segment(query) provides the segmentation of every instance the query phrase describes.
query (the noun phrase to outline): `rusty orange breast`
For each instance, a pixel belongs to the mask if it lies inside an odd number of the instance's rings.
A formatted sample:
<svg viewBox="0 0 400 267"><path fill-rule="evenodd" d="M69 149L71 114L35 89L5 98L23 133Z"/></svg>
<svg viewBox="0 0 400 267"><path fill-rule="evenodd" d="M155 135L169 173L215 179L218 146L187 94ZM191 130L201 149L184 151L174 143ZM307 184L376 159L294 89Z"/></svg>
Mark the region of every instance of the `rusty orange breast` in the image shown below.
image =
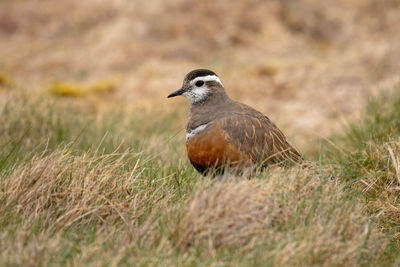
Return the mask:
<svg viewBox="0 0 400 267"><path fill-rule="evenodd" d="M222 128L217 125L210 125L203 130L188 138L186 142L186 146L189 159L194 166L198 166L205 169L212 167L220 167L225 163L232 167L250 165L250 157L241 151L231 142L229 142L229 138Z"/></svg>

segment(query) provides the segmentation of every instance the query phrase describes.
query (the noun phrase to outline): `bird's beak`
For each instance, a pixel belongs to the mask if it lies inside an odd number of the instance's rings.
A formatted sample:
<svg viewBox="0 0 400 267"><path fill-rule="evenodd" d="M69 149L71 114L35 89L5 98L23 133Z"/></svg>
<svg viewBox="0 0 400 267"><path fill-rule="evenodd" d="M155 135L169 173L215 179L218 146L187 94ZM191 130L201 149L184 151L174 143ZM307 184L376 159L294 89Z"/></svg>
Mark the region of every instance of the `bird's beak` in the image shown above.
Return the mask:
<svg viewBox="0 0 400 267"><path fill-rule="evenodd" d="M186 91L182 88L168 95L167 98L169 98L181 95Z"/></svg>

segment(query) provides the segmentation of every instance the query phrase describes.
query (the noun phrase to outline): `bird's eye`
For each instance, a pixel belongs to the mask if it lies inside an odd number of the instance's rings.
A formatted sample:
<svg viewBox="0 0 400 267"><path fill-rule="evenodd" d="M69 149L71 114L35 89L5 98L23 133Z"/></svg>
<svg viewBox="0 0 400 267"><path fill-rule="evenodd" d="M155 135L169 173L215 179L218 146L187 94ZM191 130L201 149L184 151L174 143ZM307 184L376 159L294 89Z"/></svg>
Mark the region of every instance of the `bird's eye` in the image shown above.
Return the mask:
<svg viewBox="0 0 400 267"><path fill-rule="evenodd" d="M201 87L204 83L204 81L200 80L195 83L195 84L197 87Z"/></svg>

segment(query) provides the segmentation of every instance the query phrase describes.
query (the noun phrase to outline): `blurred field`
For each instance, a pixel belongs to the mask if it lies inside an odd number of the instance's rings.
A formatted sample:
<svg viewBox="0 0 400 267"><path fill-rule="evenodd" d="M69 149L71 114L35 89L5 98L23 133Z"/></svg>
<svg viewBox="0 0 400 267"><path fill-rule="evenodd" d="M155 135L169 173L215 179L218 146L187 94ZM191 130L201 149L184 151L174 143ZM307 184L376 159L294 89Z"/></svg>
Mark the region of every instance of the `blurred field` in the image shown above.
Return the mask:
<svg viewBox="0 0 400 267"><path fill-rule="evenodd" d="M182 0L170 1L125 1L121 0L53 1L49 0L25 1L4 0L0 4L0 70L8 74L18 86L27 90L45 91L55 82L90 83L117 75L121 77L115 92L107 97L107 104L144 106L149 109L161 105L165 108L175 108L185 100L166 101L165 95L179 87L184 75L191 69L205 67L215 70L221 77L231 96L254 106L271 116L300 147L304 147L312 137L329 135L341 119L352 117L364 106L369 95L379 89L378 85L385 81L398 78L400 67L400 36L398 26L400 22L400 5L398 0L317 1L313 0L291 1L269 1L249 0L237 2L208 0L194 3Z"/></svg>
<svg viewBox="0 0 400 267"><path fill-rule="evenodd" d="M398 194L400 186L400 86L400 0L354 0L301 0L189 1L68 0L2 0L0 4L0 204L0 265L124 265L299 266L400 265L400 204ZM263 111L280 127L309 160L305 166L288 169L271 168L250 179L239 177L205 178L196 173L187 160L184 148L184 127L188 105L184 99L167 100L166 96L179 87L185 74L194 68L209 68L218 73L230 96Z"/></svg>

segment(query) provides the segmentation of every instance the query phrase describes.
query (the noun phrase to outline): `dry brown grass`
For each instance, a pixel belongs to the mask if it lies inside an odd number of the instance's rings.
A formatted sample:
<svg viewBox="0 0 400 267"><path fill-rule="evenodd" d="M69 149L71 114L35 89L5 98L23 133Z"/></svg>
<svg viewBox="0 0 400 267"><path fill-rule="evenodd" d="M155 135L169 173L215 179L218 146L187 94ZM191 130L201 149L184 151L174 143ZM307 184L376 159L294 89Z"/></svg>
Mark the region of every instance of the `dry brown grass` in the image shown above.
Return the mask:
<svg viewBox="0 0 400 267"><path fill-rule="evenodd" d="M140 205L133 207L125 204L130 202L125 188L133 189L130 185L136 176L135 169L129 177L121 176L120 170L124 160L124 155L113 161L111 166L109 162L113 155L96 158L85 156L72 157L68 151L56 151L48 156L43 157L39 156L34 157L30 163L14 172L5 185L7 189L4 193L2 203L8 203L2 207L6 210L13 206L24 221L24 227L31 227L33 223L39 219L43 220L40 229L50 229L68 228L75 224L86 224L99 221L103 223L110 222L117 225L123 223L126 219L131 220L136 216L140 216ZM139 204L144 204L144 200L140 196L136 195ZM125 183L118 186L115 184L122 181ZM119 179L114 179L119 175Z"/></svg>
<svg viewBox="0 0 400 267"><path fill-rule="evenodd" d="M254 247L254 240L258 238L265 233L266 228L270 227L275 221L281 221L283 224L285 217L281 210L279 203L273 203L273 199L272 190L263 182L257 181L237 180L239 181L220 182L216 184L211 188L206 186L197 192L195 197L188 202L184 211L185 215L180 226L183 231L181 241L183 247L205 245L217 248L235 245L242 249L246 249L246 246Z"/></svg>
<svg viewBox="0 0 400 267"><path fill-rule="evenodd" d="M69 244L72 250L88 250L83 253L84 260L86 252L98 254L102 249L102 244L112 246L114 250L101 260L106 261L118 260L119 254L131 246L153 246L160 234L153 222L159 217L159 213L171 200L169 196L165 196L165 186L169 181L161 176L156 180L146 177L145 162L139 155L130 153L97 155L87 154L78 157L67 150L56 150L48 155L37 155L28 163L17 168L7 177L1 177L1 202L2 226L11 230L3 232L1 244L2 249L1 262L11 264L36 264L52 262L53 253L59 254L62 259L62 253L68 253ZM77 240L86 240L75 248ZM15 246L8 246L8 242L13 242ZM113 239L116 243L114 248Z"/></svg>
<svg viewBox="0 0 400 267"><path fill-rule="evenodd" d="M311 169L273 170L271 174L263 174L264 178L250 180L238 177L227 177L215 180L197 178L187 185L177 185L167 177L153 177L151 173L146 173L137 156L128 153L93 156L88 154L76 157L67 150L56 150L48 155L37 155L30 162L15 169L9 176L1 178L1 210L3 227L10 230L2 233L2 262L10 264L30 264L61 262L63 253L80 251L79 256L70 262L81 264L90 260L94 264L130 262L149 260L143 250L157 251L169 259L179 259L179 248L189 254L194 249L199 250L204 258L213 257L224 251L234 251L234 260L237 264L262 251L261 259L274 265L321 264L345 264L365 263L370 256L379 257L384 245L379 234L360 211L359 204L346 200L345 194L335 180L325 180L330 177L327 171L320 172L315 167ZM224 263L223 259L214 262ZM11 242L16 245L7 246Z"/></svg>
<svg viewBox="0 0 400 267"><path fill-rule="evenodd" d="M181 231L179 238L182 248L187 249L191 247L203 247L210 255L214 255L219 249L229 247L234 248L237 253L254 253L255 248L260 247L264 248L262 257L274 265L302 265L306 264L351 265L356 264L360 253L378 253L382 245L377 232L370 232L370 222L360 213L356 212L361 206L350 202L341 202L344 196L336 180L325 180L329 172L324 172L322 181L317 174L318 170L313 166L311 170L274 170L267 180L257 180L229 179L204 186L185 205L183 216L180 227ZM360 252L360 244L370 242L373 252L365 248Z"/></svg>
<svg viewBox="0 0 400 267"><path fill-rule="evenodd" d="M354 155L353 164L358 165L359 170L357 176L353 178L355 180L348 182L365 196L365 210L374 216L381 226L382 230L391 232L394 239L400 241L400 230L397 226L400 221L400 211L399 207L400 201L398 194L400 190L399 161L400 151L400 141L394 140L378 146L372 141L368 144L365 152L360 155ZM365 160L360 161L360 157Z"/></svg>
<svg viewBox="0 0 400 267"><path fill-rule="evenodd" d="M397 164L399 145L397 139L382 144L374 142L344 163L311 162L290 169L272 168L251 178L227 175L218 178L204 177L195 172L185 158L181 136L170 126L177 124L173 112L150 119L134 116L138 110L123 113L133 115L117 120L102 113L98 114L74 102L48 102L39 97L28 98L25 93L9 95L2 111L0 138L0 201L5 204L0 207L0 263L11 265L69 264L80 265L126 264L137 265L259 265L342 265L392 263L392 250L399 231L394 227L399 221L397 206ZM383 114L375 134L384 138L388 128L393 130L391 113L396 114L389 101L378 109ZM349 179L356 176L359 180L349 189ZM357 174L351 174L345 167L351 163L355 165L349 168ZM133 146L140 139L143 146Z"/></svg>

